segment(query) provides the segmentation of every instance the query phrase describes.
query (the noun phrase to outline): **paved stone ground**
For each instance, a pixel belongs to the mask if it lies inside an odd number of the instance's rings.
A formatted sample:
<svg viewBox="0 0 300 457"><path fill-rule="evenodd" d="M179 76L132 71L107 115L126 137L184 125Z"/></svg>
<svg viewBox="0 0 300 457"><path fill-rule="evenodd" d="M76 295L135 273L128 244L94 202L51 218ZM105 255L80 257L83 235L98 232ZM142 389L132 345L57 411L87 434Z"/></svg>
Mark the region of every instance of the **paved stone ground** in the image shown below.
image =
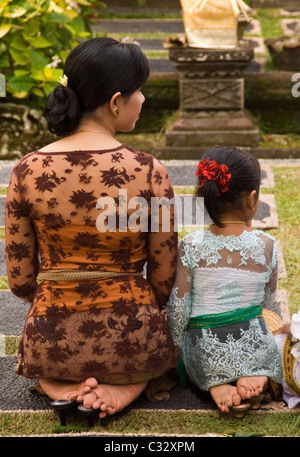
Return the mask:
<svg viewBox="0 0 300 457"><path fill-rule="evenodd" d="M2 357L0 357L0 411L29 410L42 410L49 409L48 398L30 393L28 388L34 385L35 381L30 380L14 375L15 357L5 355L4 336L13 336L20 337L29 307L28 305L13 295L10 290L0 290L0 337L0 349L2 348ZM150 403L143 394L131 407L137 409L166 409L207 410L216 409L209 396L200 393L191 388L185 389L178 385L172 390L170 399L157 403ZM192 161L164 161L172 183L173 187L191 185L190 179L194 174L196 162ZM269 194L261 194L258 215L255 221L255 226L262 229L278 227L278 218L273 195ZM273 310L279 314L284 322L289 319L289 309L286 290L279 290L278 300ZM270 190L274 185L274 180L271 163L263 160L261 164L263 172L262 187ZM3 187L8 185L14 162L0 162L0 183ZM4 241L0 241L0 276L6 276L4 248ZM284 403L269 403L264 406L267 411L286 410ZM6 195L1 197L0 226L4 224L3 215ZM281 251L282 267L281 277L285 277L286 273L283 256ZM191 193L195 189L191 186Z"/></svg>

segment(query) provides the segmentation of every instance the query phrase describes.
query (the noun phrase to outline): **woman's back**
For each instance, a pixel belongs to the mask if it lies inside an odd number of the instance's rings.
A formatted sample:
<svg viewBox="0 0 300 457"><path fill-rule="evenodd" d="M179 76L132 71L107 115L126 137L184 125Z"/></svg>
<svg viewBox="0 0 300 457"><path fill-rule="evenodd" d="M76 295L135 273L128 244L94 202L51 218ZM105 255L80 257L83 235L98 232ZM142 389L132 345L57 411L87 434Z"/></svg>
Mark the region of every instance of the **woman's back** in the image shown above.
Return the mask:
<svg viewBox="0 0 300 457"><path fill-rule="evenodd" d="M130 273L141 273L149 253L148 266L148 277L160 300L169 294L168 286L174 274L174 258L177 246L173 230L165 232L150 233L151 197L173 196L172 189L164 166L151 155L132 150L122 145L113 149L94 151L48 152L37 151L27 155L15 167L7 200L7 239L8 269L12 268L12 264L17 256L21 275L11 279L11 288L13 292L21 286L18 282L24 270L28 275L33 268L28 254L32 248L29 243L28 233L21 233L16 226L16 216L27 217L32 222L36 235L40 261L34 268L40 271L67 269L108 271ZM164 252L162 260L161 246L168 240L172 240L173 248L169 250L169 256ZM145 202L142 214L138 213L139 207L138 202ZM32 279L32 289L35 279L33 274ZM11 217L12 225L8 224Z"/></svg>

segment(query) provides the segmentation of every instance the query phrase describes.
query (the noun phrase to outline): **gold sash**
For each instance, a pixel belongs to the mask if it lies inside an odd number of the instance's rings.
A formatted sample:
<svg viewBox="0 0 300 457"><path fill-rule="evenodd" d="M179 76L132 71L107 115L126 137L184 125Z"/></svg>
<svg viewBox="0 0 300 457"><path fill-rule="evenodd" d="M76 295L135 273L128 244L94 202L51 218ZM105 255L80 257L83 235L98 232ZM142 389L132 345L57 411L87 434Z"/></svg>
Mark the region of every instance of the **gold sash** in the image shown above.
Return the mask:
<svg viewBox="0 0 300 457"><path fill-rule="evenodd" d="M124 272L102 271L89 271L69 269L63 269L61 270L49 270L46 272L42 272L38 274L36 280L37 284L41 284L44 280L51 281L71 281L102 278L128 275L137 276L143 276L143 272Z"/></svg>

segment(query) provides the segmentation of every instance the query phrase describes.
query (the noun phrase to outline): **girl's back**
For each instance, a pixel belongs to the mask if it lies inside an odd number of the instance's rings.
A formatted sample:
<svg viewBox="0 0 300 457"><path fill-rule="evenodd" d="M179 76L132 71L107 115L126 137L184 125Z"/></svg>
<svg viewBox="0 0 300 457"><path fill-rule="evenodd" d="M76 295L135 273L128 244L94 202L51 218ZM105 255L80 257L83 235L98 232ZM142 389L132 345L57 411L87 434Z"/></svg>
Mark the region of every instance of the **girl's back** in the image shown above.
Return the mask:
<svg viewBox="0 0 300 457"><path fill-rule="evenodd" d="M191 317L204 314L219 313L246 307L260 305L265 307L269 299L276 293L277 285L278 255L275 240L269 235L257 230L250 232L246 230L239 236L233 235L226 236L220 235L214 235L210 230L198 231L187 236L182 240L180 254L182 264L190 270L192 283L192 301Z"/></svg>

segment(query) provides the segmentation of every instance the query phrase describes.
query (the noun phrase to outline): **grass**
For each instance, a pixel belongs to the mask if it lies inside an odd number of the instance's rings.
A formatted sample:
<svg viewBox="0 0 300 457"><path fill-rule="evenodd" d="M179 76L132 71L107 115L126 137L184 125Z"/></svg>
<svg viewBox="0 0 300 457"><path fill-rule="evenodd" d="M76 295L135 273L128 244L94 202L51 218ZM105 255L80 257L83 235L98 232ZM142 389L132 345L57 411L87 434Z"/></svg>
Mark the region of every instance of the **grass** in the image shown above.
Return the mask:
<svg viewBox="0 0 300 457"><path fill-rule="evenodd" d="M256 19L260 21L262 33L264 39L271 38L275 38L283 35L283 31L282 27L281 22L282 17L280 17L279 10L275 8L263 8L256 10Z"/></svg>
<svg viewBox="0 0 300 457"><path fill-rule="evenodd" d="M291 168L279 167L275 167L273 170L275 181L275 186L274 191L279 220L280 228L275 230L271 230L270 233L280 240L283 251L288 278L280 280L279 287L287 290L290 308L291 313L297 312L300 302L300 232L299 225L300 203L300 167Z"/></svg>
<svg viewBox="0 0 300 457"><path fill-rule="evenodd" d="M230 415L222 415L215 411L160 411L132 410L127 413L109 417L103 420L96 420L95 425L90 431L94 434L100 434L105 436L114 435L153 435L174 436L186 435L199 436L209 434L217 434L234 437L251 435L291 437L299 435L300 413L291 412L287 413L259 413L249 412L244 419L238 420ZM50 435L66 429L59 427L58 417L53 411L35 412L22 411L18 412L0 413L0 436L23 436ZM68 430L84 434L88 429L84 420L73 413L68 418Z"/></svg>

